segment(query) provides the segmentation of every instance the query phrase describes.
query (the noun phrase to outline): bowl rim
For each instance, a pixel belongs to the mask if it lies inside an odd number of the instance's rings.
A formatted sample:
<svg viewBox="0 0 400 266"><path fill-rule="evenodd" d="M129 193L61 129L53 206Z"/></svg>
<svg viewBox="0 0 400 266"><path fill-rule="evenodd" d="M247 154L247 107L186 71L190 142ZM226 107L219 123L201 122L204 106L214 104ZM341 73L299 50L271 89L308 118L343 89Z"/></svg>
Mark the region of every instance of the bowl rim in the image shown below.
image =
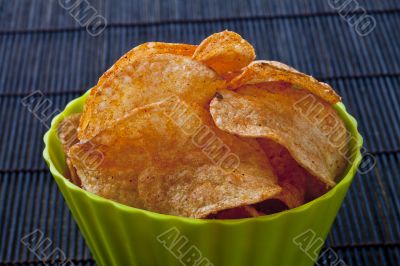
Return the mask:
<svg viewBox="0 0 400 266"><path fill-rule="evenodd" d="M87 191L77 186L68 180L56 167L50 154L50 151L53 147L49 144L51 139L58 135L56 130L57 126L65 116L75 113L73 110L77 106L83 107L84 102L89 94L91 90L89 90L79 97L74 99L67 104L64 110L57 115L52 119L50 127L43 137L44 145L43 156L48 166L51 173L59 186L60 182L68 189L83 196L96 203L110 205L115 208L132 215L142 214L155 219L168 220L172 222L181 222L199 225L214 223L218 224L231 225L250 222L260 222L271 221L289 215L297 213L305 212L315 204L330 200L341 188L350 185L357 169L362 160L361 149L363 143L363 139L357 128L358 124L355 118L348 113L343 103L339 102L333 106L338 112L341 117L344 121L348 130L355 141L353 145L356 149L353 161L344 172L341 180L329 191L322 196L300 206L292 209L280 212L275 214L265 215L258 217L220 220L214 219L200 219L163 214L158 213L125 205L102 197Z"/></svg>

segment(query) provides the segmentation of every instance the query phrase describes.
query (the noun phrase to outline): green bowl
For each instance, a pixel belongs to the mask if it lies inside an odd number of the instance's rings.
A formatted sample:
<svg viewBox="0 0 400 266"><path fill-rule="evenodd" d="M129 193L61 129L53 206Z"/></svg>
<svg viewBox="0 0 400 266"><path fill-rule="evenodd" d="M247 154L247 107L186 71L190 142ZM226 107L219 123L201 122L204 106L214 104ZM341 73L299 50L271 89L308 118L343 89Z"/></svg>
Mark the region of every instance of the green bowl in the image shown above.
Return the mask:
<svg viewBox="0 0 400 266"><path fill-rule="evenodd" d="M126 206L98 196L84 190L67 180L63 175L66 168L65 158L56 133L57 124L66 116L82 111L88 93L68 104L63 112L52 120L51 127L44 137L45 147L43 155L96 261L100 265L144 265L148 266L163 265L231 266L266 265L312 265L317 258L323 244L361 161L360 149L362 145L362 138L357 129L357 122L346 110L342 103L336 104L335 107L352 135L352 146L356 153L343 178L336 186L323 196L297 208L275 214L260 217L234 220L206 220L186 218L160 214Z"/></svg>

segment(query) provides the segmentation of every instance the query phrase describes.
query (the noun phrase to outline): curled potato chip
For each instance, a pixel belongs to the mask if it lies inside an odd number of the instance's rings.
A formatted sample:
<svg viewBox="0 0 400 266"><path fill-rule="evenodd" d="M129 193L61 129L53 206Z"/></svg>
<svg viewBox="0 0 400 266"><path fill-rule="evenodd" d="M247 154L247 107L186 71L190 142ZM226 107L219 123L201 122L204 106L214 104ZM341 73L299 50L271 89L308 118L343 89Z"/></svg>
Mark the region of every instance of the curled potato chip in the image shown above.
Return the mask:
<svg viewBox="0 0 400 266"><path fill-rule="evenodd" d="M59 124L57 129L58 137L61 143L63 150L66 155L66 159L67 169L65 173L66 177L72 182L77 185L80 186L81 183L79 177L77 176L76 169L74 168L70 159L67 155L70 148L78 142L77 134L77 130L81 114L73 114L64 118Z"/></svg>
<svg viewBox="0 0 400 266"><path fill-rule="evenodd" d="M282 192L275 197L277 199L285 203L290 209L301 205L305 202L310 201L321 196L327 192L329 188L326 184L322 182L316 177L312 175L297 163L290 154L288 150L281 145L275 142L265 138L261 139L257 139L266 154L279 180L279 184L282 188Z"/></svg>
<svg viewBox="0 0 400 266"><path fill-rule="evenodd" d="M141 57L136 57L129 62L124 68L114 68L113 78L107 79L96 88L95 92L90 94L85 104L84 111L82 115L78 132L78 136L80 140L87 140L94 136L103 129L110 125L114 121L125 115L135 108L151 103L162 100L172 95L177 95L188 102L200 104L205 106L210 100L217 89L225 86L225 81L220 78L216 73L201 63L183 56L168 54L154 54Z"/></svg>
<svg viewBox="0 0 400 266"><path fill-rule="evenodd" d="M335 185L335 180L342 172L346 165L346 161L348 138L348 133L343 122L335 111L330 105L304 90L295 89L289 83L273 82L254 85L243 86L235 92L228 90L219 90L219 97L215 97L210 104L210 112L217 126L221 129L230 133L245 137L258 138L266 138L274 141L285 147L299 164L316 177L329 186Z"/></svg>
<svg viewBox="0 0 400 266"><path fill-rule="evenodd" d="M147 42L149 43L144 43L135 47L125 54L118 60L100 77L97 85L91 89L90 96L86 99L85 109L84 113L85 113L82 123L83 125L87 125L90 115L91 109L86 110L86 106L92 106L97 104L95 95L99 89L102 90L102 86L106 81L106 83L118 78L119 75L126 69L132 69L128 66L138 58L140 58L151 55L164 54L178 55L182 56L191 57L193 54L197 46L195 45L175 43L151 42ZM83 133L79 133L79 137L82 139L84 135Z"/></svg>
<svg viewBox="0 0 400 266"><path fill-rule="evenodd" d="M235 72L246 66L255 59L255 51L251 44L246 41L238 34L234 32L225 30L225 31L213 34L202 41L193 54L193 59L202 62L214 70L221 76L230 76L230 72Z"/></svg>
<svg viewBox="0 0 400 266"><path fill-rule="evenodd" d="M58 137L65 153L69 150L69 148L78 142L77 133L77 127L78 129L81 113L76 113L78 114L73 114L64 118L59 124L57 129Z"/></svg>
<svg viewBox="0 0 400 266"><path fill-rule="evenodd" d="M104 129L90 140L78 143L70 149L69 155L82 181L82 186L87 190L101 196L132 206L162 213L201 218L217 211L255 203L274 196L281 191L268 160L256 140L240 138L226 133L215 127L211 117L205 108L196 104L187 104L178 97L171 97L165 100L137 108ZM95 150L103 155L101 162L94 167L90 167L92 150Z"/></svg>
<svg viewBox="0 0 400 266"><path fill-rule="evenodd" d="M272 196L281 189L277 186L267 180L264 176L251 175L240 170L229 173L225 173L220 167L213 165L206 164L195 168L183 166L166 171L166 169L148 169L139 176L139 193L144 202L144 205L146 209L161 213L198 218L204 218L213 213L236 207L256 203ZM241 218L239 217L229 217L232 218Z"/></svg>
<svg viewBox="0 0 400 266"><path fill-rule="evenodd" d="M278 184L282 187L282 191L274 198L283 202L289 209L297 207L301 205L305 202L305 197L307 185L307 178L309 174L301 167L297 163L290 155L290 153L284 147L269 139L258 139L260 144L268 158L275 173L278 177Z"/></svg>
<svg viewBox="0 0 400 266"><path fill-rule="evenodd" d="M67 157L66 162L68 169L67 173L66 171L66 176L71 182L80 187L81 185L81 181L73 164L70 158L68 158Z"/></svg>
<svg viewBox="0 0 400 266"><path fill-rule="evenodd" d="M176 43L150 42L144 43L135 47L122 56L121 58L114 63L112 67L103 74L100 78L98 84L93 90L93 94L101 84L109 78L113 78L118 69L123 69L129 64L136 58L150 55L155 54L167 54L178 55L190 57L191 58L197 47L196 45Z"/></svg>
<svg viewBox="0 0 400 266"><path fill-rule="evenodd" d="M241 74L236 77L228 84L229 88L234 89L244 85L257 84L267 82L284 82L291 83L294 87L308 91L326 101L329 103L334 104L341 100L340 96L327 84L319 81L310 76L304 74L291 67L279 62L273 61L267 61L262 60L258 61L254 61L245 68Z"/></svg>
<svg viewBox="0 0 400 266"><path fill-rule="evenodd" d="M277 195L272 198L272 199L279 200L284 203L287 207L289 209L291 209L299 206L305 203L305 182L307 181L300 176L289 178L288 178L284 178L280 180L279 184L282 188L282 191Z"/></svg>
<svg viewBox="0 0 400 266"><path fill-rule="evenodd" d="M282 189L281 193L273 198L283 202L290 209L301 205L305 202L316 198L322 195L328 191L328 187L321 182L315 177L310 174L293 159L288 150L281 145L271 140L264 138L258 139L258 141L266 154L273 168L275 173L278 177L278 182Z"/></svg>

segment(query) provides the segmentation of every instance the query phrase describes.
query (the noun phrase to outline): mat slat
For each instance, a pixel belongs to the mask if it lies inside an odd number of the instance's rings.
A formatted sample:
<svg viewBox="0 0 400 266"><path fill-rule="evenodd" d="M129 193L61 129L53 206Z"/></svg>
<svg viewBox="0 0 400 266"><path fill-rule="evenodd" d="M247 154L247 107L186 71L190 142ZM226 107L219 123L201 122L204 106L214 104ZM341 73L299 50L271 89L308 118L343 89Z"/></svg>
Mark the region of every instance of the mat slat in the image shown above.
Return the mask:
<svg viewBox="0 0 400 266"><path fill-rule="evenodd" d="M238 31L254 45L259 59L278 60L292 65L300 70L321 78L375 74L400 74L399 48L400 44L400 17L395 14L383 15L375 15L377 27L368 37L361 37L344 21L338 16L316 17L292 19L228 21L224 22L190 23L183 25L172 24L138 27L109 28L101 36L93 38L85 31L0 35L0 58L4 58L0 63L0 93L9 92L25 92L37 89L61 91L75 89L86 89L94 85L99 76L121 56L133 47L147 41L157 41L198 43L209 34L226 28Z"/></svg>
<svg viewBox="0 0 400 266"><path fill-rule="evenodd" d="M57 247L61 249L68 258L89 258L90 254L66 205L55 183L51 177L47 172L37 172L33 173L18 173L2 174L0 180L2 195L6 194L4 202L2 200L2 210L0 218L0 262L8 261L27 260L33 260L37 259L34 253L21 243L21 239L25 236L37 230L43 232L44 238L48 237L52 243L52 247L48 250L52 250Z"/></svg>
<svg viewBox="0 0 400 266"><path fill-rule="evenodd" d="M301 14L309 14L325 12L336 12L329 6L328 1L301 0L295 1L290 0L272 1L255 0L251 1L234 0L230 1L205 0L199 1L171 0L164 1L160 0L148 1L144 0L128 1L117 1L91 0L87 2L95 8L98 13L106 18L109 23L124 23L158 21L176 19L204 19L227 18L247 16L264 16L272 15L295 16ZM0 3L2 8L2 12L0 12L0 30L5 29L9 30L16 29L79 27L80 25L70 16L69 11L65 10L58 4L59 0L39 0L31 1L27 0L11 1L2 0ZM359 5L369 11L382 10L388 10L396 8L400 8L399 2L395 0L379 1L372 1L358 0ZM78 9L82 10L84 5L80 5Z"/></svg>
<svg viewBox="0 0 400 266"><path fill-rule="evenodd" d="M334 226L328 239L328 244L332 246L346 244L353 245L357 243L386 243L398 242L400 238L400 226L398 222L400 219L400 197L398 193L400 190L400 177L399 173L400 157L400 153L395 154L376 156L377 161L377 165L372 171L365 175L357 175L353 183L336 220Z"/></svg>
<svg viewBox="0 0 400 266"><path fill-rule="evenodd" d="M50 97L44 96L40 101L37 97L29 99L36 99L26 106L23 105L23 98L17 97L12 97L0 98L0 121L4 121L5 123L0 132L0 146L2 151L0 154L0 170L15 169L31 169L46 168L42 155L43 145L43 136L49 127L52 117L63 110L66 104L73 99L79 96L79 94L69 94ZM29 111L29 107L33 109L41 104L43 105L34 113Z"/></svg>

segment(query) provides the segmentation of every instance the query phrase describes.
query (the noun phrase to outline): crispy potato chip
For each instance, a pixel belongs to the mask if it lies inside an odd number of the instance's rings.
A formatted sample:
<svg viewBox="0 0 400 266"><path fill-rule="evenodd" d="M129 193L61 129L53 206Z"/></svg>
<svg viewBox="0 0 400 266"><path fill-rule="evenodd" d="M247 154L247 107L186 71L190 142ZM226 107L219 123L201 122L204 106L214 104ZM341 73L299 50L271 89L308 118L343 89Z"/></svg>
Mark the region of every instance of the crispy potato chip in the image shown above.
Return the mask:
<svg viewBox="0 0 400 266"><path fill-rule="evenodd" d="M135 47L125 54L118 60L114 63L112 67L103 74L100 78L98 84L92 91L94 93L100 85L108 79L116 77L114 75L118 72L117 70L123 69L132 62L136 58L150 55L155 54L166 54L179 55L183 56L192 57L197 47L196 45L175 43L151 42L147 42L149 43L144 43Z"/></svg>
<svg viewBox="0 0 400 266"><path fill-rule="evenodd" d="M259 202L276 194L280 189L263 176L250 175L246 172L239 169L230 173L226 173L219 167L214 165L206 164L202 166L193 168L184 165L179 168L174 168L169 171L165 169L148 169L139 176L139 193L144 202L145 208L152 211L180 216L184 216L198 218L204 218L213 213L240 206ZM233 218L246 218L244 217L230 217Z"/></svg>
<svg viewBox="0 0 400 266"><path fill-rule="evenodd" d="M137 46L132 49L125 54L119 59L100 77L97 85L91 89L90 95L96 94L97 90L101 88L102 84L108 80L114 79L117 75L131 64L136 58L140 58L145 56L157 54L166 54L179 55L183 56L192 57L194 52L197 47L196 45L174 43L152 42L148 42ZM90 106L90 101L94 98L90 97L87 100Z"/></svg>
<svg viewBox="0 0 400 266"><path fill-rule="evenodd" d="M255 51L251 44L246 41L238 34L234 32L225 30L225 31L217 33L211 35L201 42L201 43L194 52L193 59L202 62L214 70L221 76L230 76L230 72L235 72L246 66L255 59Z"/></svg>
<svg viewBox="0 0 400 266"><path fill-rule="evenodd" d="M58 137L64 150L65 154L68 152L69 148L78 142L77 133L77 127L78 129L81 113L76 113L78 114L73 114L64 118L59 124L57 129Z"/></svg>
<svg viewBox="0 0 400 266"><path fill-rule="evenodd" d="M162 213L201 218L221 210L252 204L274 196L281 191L268 160L256 140L240 138L226 133L215 127L211 117L205 108L196 104L187 104L176 96L165 100L134 109L128 114L103 130L89 141L81 142L71 148L69 154L86 190L124 204ZM93 168L85 162L93 148L103 155L102 162Z"/></svg>
<svg viewBox="0 0 400 266"><path fill-rule="evenodd" d="M271 140L263 138L265 139L258 139L260 144L268 158L275 173L278 177L278 183L282 188L282 192L273 198L280 200L288 206L288 208L293 208L304 204L304 202L312 200L322 195L328 191L328 187L323 183L309 173L295 161L286 148L279 144Z"/></svg>
<svg viewBox="0 0 400 266"><path fill-rule="evenodd" d="M67 157L66 162L68 169L68 170L65 174L66 176L71 182L80 187L81 185L81 181L78 175L77 174L75 167L74 167L72 162L70 158Z"/></svg>
<svg viewBox="0 0 400 266"><path fill-rule="evenodd" d="M306 180L304 179L300 176L300 177L289 178L285 178L281 180L280 180L279 184L282 188L282 191L277 195L272 198L278 200L282 202L290 209L297 207L305 203L305 184Z"/></svg>
<svg viewBox="0 0 400 266"><path fill-rule="evenodd" d="M278 177L278 184L282 187L282 191L274 198L283 202L289 209L297 207L301 205L305 202L305 197L307 185L306 185L309 174L293 159L287 149L273 141L268 139L258 139L260 144L268 158L275 173Z"/></svg>
<svg viewBox="0 0 400 266"><path fill-rule="evenodd" d="M225 86L225 82L213 71L201 63L193 60L187 57L168 54L155 54L136 58L123 68L115 68L114 78L108 79L104 82L96 89L95 93L91 93L86 101L84 111L82 115L78 132L78 136L80 140L87 140L94 136L103 129L135 108L151 103L162 100L172 95L177 95L188 102L202 105L206 105L215 93L217 89Z"/></svg>
<svg viewBox="0 0 400 266"><path fill-rule="evenodd" d="M326 184L322 182L316 177L312 175L297 163L290 154L288 150L281 145L273 141L263 138L265 139L257 139L266 154L276 175L278 176L279 182L282 188L282 192L274 198L282 200L290 209L296 207L321 196L327 192L329 188Z"/></svg>
<svg viewBox="0 0 400 266"><path fill-rule="evenodd" d="M291 83L294 87L308 91L326 101L332 104L339 102L341 98L328 84L318 81L312 77L304 74L291 67L279 62L273 61L267 61L262 60L258 61L254 61L246 67L240 75L231 80L227 87L234 89L244 85L257 84L267 82L286 82Z"/></svg>
<svg viewBox="0 0 400 266"><path fill-rule="evenodd" d="M92 106L96 100L94 96L99 88L101 89L103 84L108 81L116 79L126 68L130 69L129 65L133 62L138 58L140 58L151 55L164 54L168 54L185 56L190 57L192 56L197 46L195 45L174 43L152 42L148 42L135 47L125 54L118 60L100 77L97 85L91 89L90 96L87 100L85 106ZM90 110L84 112L88 115ZM84 123L88 123L87 119L86 117ZM83 133L79 133L80 138Z"/></svg>
<svg viewBox="0 0 400 266"><path fill-rule="evenodd" d="M57 129L58 137L60 141L63 148L64 154L66 155L66 159L67 169L65 174L68 179L76 185L80 186L80 180L76 173L76 169L73 166L71 161L67 155L70 148L78 142L77 135L77 130L79 123L80 118L80 114L73 114L64 118L59 124Z"/></svg>
<svg viewBox="0 0 400 266"><path fill-rule="evenodd" d="M259 138L266 138L274 141L285 147L299 164L312 174L329 186L335 185L335 180L342 172L346 165L345 157L347 153L348 133L343 122L333 108L327 103L314 96L305 90L294 89L289 83L273 82L254 85L243 86L235 92L227 90L219 90L219 97L215 97L210 104L210 112L217 126L224 131L244 137ZM314 101L305 108L305 100L309 101L310 97Z"/></svg>
<svg viewBox="0 0 400 266"><path fill-rule="evenodd" d="M241 74L241 71L234 71L230 72L226 74L224 74L223 78L228 82L229 82L236 77Z"/></svg>

